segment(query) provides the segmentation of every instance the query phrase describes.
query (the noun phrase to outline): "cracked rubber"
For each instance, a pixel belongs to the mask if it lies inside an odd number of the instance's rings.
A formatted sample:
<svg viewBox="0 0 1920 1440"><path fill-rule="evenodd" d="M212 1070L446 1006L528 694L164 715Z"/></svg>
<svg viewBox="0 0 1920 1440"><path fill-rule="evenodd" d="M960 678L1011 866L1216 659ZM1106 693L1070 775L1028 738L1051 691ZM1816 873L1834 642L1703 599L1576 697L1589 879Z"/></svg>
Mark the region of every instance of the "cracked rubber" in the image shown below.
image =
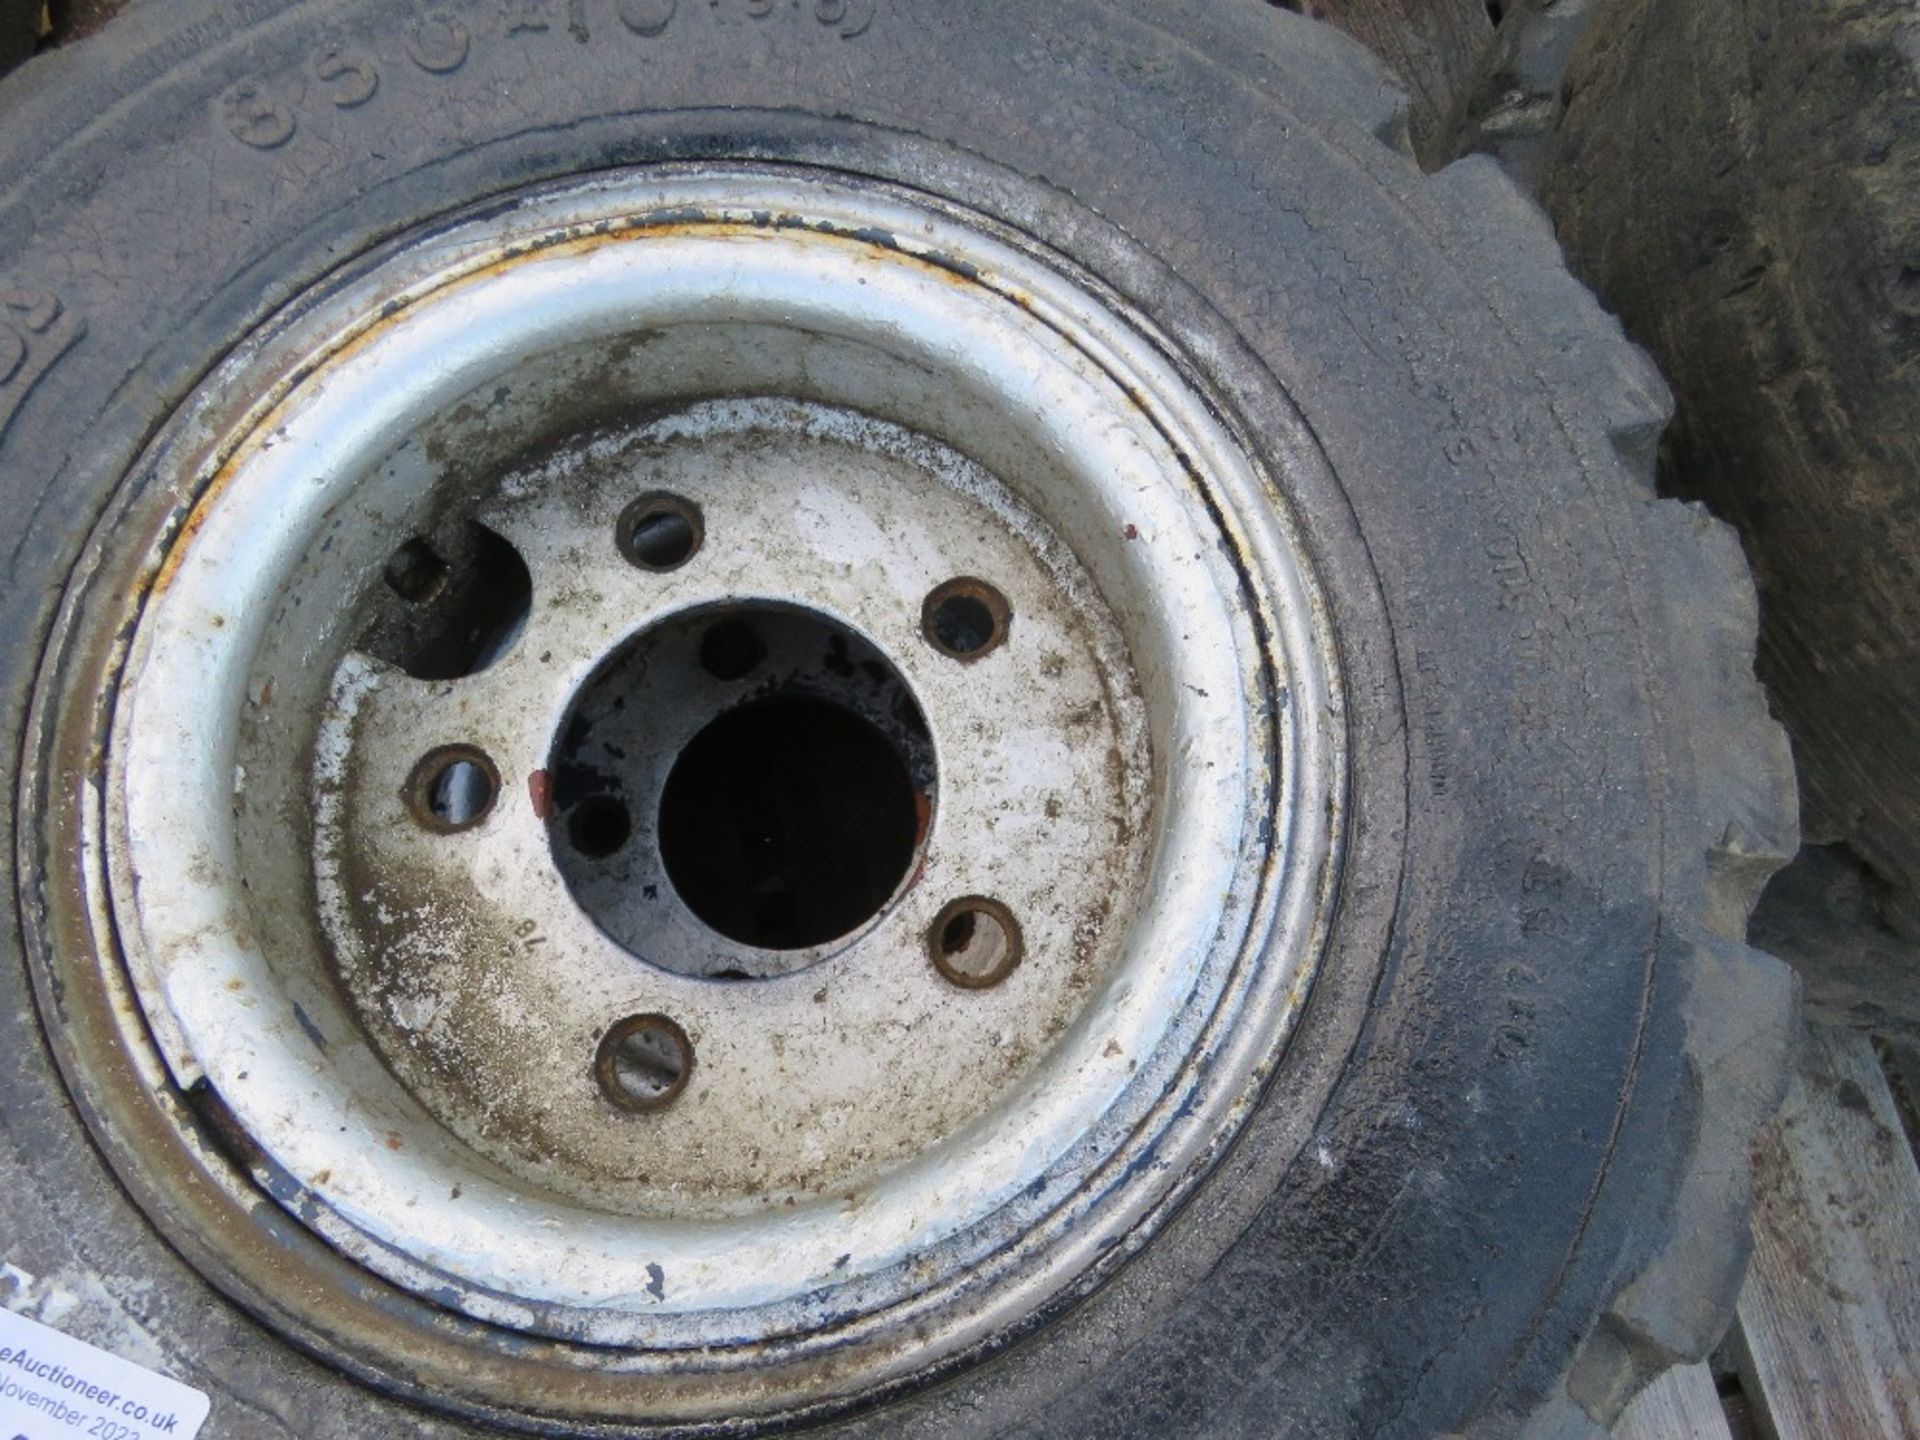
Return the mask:
<svg viewBox="0 0 1920 1440"><path fill-rule="evenodd" d="M29 695L61 586L115 531L95 520L144 481L132 464L152 429L236 340L329 270L435 216L552 176L665 159L744 155L849 169L945 193L1029 231L1148 311L1257 453L1282 441L1317 456L1277 494L1306 537L1340 641L1353 772L1340 909L1304 1020L1239 1140L1180 1215L1106 1283L1021 1342L818 1429L839 1438L1592 1435L1661 1367L1705 1354L1728 1321L1746 1253L1747 1150L1781 1095L1794 992L1786 970L1743 944L1754 895L1796 844L1792 772L1752 673L1754 593L1730 535L1696 508L1653 498L1650 462L1669 402L1650 365L1566 272L1545 221L1488 161L1422 176L1405 153L1406 108L1375 61L1330 30L1259 4L1168 0L877 0L857 35L817 23L836 3L767 7L742 0L554 0L548 28L508 35L503 4L177 2L137 7L102 34L0 82L0 315L22 356L0 388L0 501L16 522L0 604L12 906L0 945L0 1301L211 1392L210 1436L266 1440L449 1440L508 1424L566 1430L565 1416L474 1402L454 1376L400 1367L311 1325L290 1345L249 1316L285 1319L295 1304L223 1270L205 1237L159 1233L137 1164L93 1146L38 1034L62 1009L18 923L74 866L39 843L16 804ZM373 97L343 108L323 77L341 55L378 73ZM412 25L458 21L462 53L421 51ZM289 1254L319 1242L280 1223Z"/></svg>

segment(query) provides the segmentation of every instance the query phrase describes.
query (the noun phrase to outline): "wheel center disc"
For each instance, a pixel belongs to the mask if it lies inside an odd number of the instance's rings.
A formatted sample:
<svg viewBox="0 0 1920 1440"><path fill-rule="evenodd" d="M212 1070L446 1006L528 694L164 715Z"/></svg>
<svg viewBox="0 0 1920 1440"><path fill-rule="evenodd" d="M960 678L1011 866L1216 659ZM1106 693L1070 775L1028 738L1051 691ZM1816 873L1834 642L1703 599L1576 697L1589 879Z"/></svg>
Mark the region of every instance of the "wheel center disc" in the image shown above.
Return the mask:
<svg viewBox="0 0 1920 1440"><path fill-rule="evenodd" d="M585 687L564 723L551 768L557 863L581 907L629 951L669 970L731 980L783 974L815 964L880 913L907 881L931 821L937 790L931 733L906 680L870 643L822 613L762 603L730 605L677 617L635 638ZM702 928L666 911L678 902Z"/></svg>
<svg viewBox="0 0 1920 1440"><path fill-rule="evenodd" d="M385 1278L490 1325L682 1359L678 1377L781 1365L831 1345L845 1364L766 1388L768 1409L881 1383L1034 1316L1144 1231L1221 1150L1275 1062L1310 980L1329 894L1343 770L1335 673L1316 601L1272 488L1141 323L1093 285L985 222L885 190L767 169L652 173L545 192L394 253L234 358L200 401L209 415L256 397L180 475L194 510L168 547L129 647L108 752L102 880L148 1027L176 1083L212 1090L249 1143L255 1181L338 1249ZM735 1413L741 1396L687 1397L677 1414Z"/></svg>
<svg viewBox="0 0 1920 1440"><path fill-rule="evenodd" d="M477 523L525 559L536 581L525 626L471 675L430 682L351 650L336 670L320 731L315 803L320 897L330 951L359 1027L437 1121L525 1184L652 1222L846 1208L993 1111L1036 1073L1118 962L1116 899L1138 888L1149 807L1146 714L1117 629L1041 521L979 469L892 426L788 400L707 402L617 435L604 428L506 473ZM669 1113L638 1126L594 1082L593 1054L611 1028L640 1013L669 1016L688 1036L699 1070ZM928 929L947 902L968 895L1008 907L1037 960L994 996L957 990L929 959ZM993 573L1006 642L952 654L923 629L924 603L958 571ZM635 493L698 519L699 541L666 568L631 564L620 543ZM498 773L501 796L454 826L418 796L438 757ZM422 606L373 586L363 633L385 637ZM820 1215L840 1260L867 1229ZM426 635L471 628L449 613L417 623ZM895 1246L928 1221L895 1216ZM442 597L479 593L453 570ZM1077 857L1065 868L1030 863L1042 851ZM736 1272L742 1296L772 1272Z"/></svg>

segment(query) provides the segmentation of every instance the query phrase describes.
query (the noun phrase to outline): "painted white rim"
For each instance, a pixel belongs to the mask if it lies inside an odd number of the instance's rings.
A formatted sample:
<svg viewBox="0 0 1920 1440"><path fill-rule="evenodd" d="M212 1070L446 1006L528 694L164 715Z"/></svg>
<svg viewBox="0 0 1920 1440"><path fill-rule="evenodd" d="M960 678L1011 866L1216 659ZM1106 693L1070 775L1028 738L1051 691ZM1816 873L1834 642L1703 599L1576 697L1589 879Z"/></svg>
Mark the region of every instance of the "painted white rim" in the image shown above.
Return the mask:
<svg viewBox="0 0 1920 1440"><path fill-rule="evenodd" d="M108 755L107 828L90 837L150 1028L180 1084L207 1081L264 1154L259 1175L288 1209L374 1272L475 1318L536 1332L661 1352L777 1341L801 1349L918 1327L918 1344L893 1347L869 1380L912 1371L1017 1321L1069 1286L1190 1181L1230 1138L1278 1058L1307 992L1331 902L1344 783L1344 725L1324 613L1279 500L1285 481L1257 469L1138 318L993 227L887 192L762 168L725 174L643 174L561 188L442 235L346 288L213 377L204 404L242 393L263 398L183 484L203 495L163 569L131 646ZM276 949L301 901L251 889L243 752L257 728L261 655L286 644L282 598L314 565L313 546L342 507L403 512L443 481L408 443L537 358L645 333L682 336L697 370L698 336L733 331L710 358L741 364L741 335L826 336L836 360L811 374L795 436L868 415L875 454L927 437L929 482L985 502L1066 547L1122 638L1139 687L1148 823L1130 921L1100 984L1051 1047L994 1107L859 1191L756 1213L614 1214L535 1187L472 1149L408 1093L354 1022L324 950ZM334 703L304 720L313 739L351 740L353 708L379 681L343 661L344 631L319 623L302 640ZM741 588L692 577L624 629L604 618L560 698L622 639L676 609L741 599ZM924 923L910 892L865 936L823 964L856 966ZM658 972L648 981L675 1015L717 1004L704 982ZM558 883L542 886L538 923L592 946ZM544 839L528 821L499 841L532 874ZM522 750L549 745L557 708L533 705ZM772 583L761 597L828 605ZM928 914L955 890L927 891Z"/></svg>

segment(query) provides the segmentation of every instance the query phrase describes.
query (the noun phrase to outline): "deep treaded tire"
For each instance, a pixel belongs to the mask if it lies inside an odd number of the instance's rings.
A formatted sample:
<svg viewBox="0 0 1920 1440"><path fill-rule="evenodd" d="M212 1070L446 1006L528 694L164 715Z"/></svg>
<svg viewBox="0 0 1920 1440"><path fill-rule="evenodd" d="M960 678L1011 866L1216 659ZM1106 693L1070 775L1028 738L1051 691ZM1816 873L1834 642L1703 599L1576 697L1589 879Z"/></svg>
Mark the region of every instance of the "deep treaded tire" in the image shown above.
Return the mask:
<svg viewBox="0 0 1920 1440"><path fill-rule="evenodd" d="M212 1436L369 1440L572 1423L563 1405L479 1393L460 1367L400 1364L365 1342L367 1323L445 1318L399 1289L367 1290L363 1313L312 1300L344 1263L265 1195L235 1210L163 1182L141 1149L172 1092L131 1073L105 1087L75 1062L81 956L36 945L74 889L75 858L49 842L48 814L81 797L50 789L44 714L104 638L58 621L63 598L148 535L135 527L192 497L156 496L136 457L212 365L293 298L429 221L559 176L674 160L745 159L851 171L949 198L1029 234L1145 311L1254 454L1309 453L1274 495L1305 537L1339 644L1351 770L1337 913L1305 1014L1233 1147L1149 1244L1044 1327L889 1395L814 1417L835 1436L1227 1437L1593 1435L1663 1366L1705 1354L1727 1323L1746 1255L1747 1151L1783 1087L1792 981L1742 938L1753 897L1797 841L1787 751L1751 675L1754 599L1736 543L1700 510L1652 497L1651 459L1668 403L1659 377L1563 268L1546 222L1485 160L1423 178L1404 151L1405 109L1376 64L1335 32L1259 6L1160 0L806 0L554 0L554 4L178 3L138 7L100 37L29 64L0 94L0 501L14 525L0 607L11 882L0 987L0 1301L213 1392ZM212 1213L277 1243L271 1275L231 1263Z"/></svg>
<svg viewBox="0 0 1920 1440"><path fill-rule="evenodd" d="M1746 3L1742 0L1618 1L1592 7L1592 20L1558 88L1566 106L1545 161L1541 192L1575 266L1659 360L1680 399L1663 483L1735 524L1747 545L1763 600L1759 668L1795 741L1809 843L1846 845L1865 867L1885 922L1907 942L1881 984L1892 992L1920 969L1920 540L1920 448L1912 421L1920 402L1920 73L1913 47L1913 7L1903 3Z"/></svg>

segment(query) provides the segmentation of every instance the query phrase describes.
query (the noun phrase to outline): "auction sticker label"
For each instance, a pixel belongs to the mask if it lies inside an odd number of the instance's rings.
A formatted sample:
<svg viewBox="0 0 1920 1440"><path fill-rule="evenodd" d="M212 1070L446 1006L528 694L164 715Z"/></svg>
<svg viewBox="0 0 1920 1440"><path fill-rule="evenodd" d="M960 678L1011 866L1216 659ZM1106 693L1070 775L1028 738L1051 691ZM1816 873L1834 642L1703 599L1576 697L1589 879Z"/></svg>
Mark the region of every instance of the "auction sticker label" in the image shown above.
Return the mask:
<svg viewBox="0 0 1920 1440"><path fill-rule="evenodd" d="M6 1310L0 1308L0 1440L193 1440L208 1417L209 1397L174 1380Z"/></svg>

